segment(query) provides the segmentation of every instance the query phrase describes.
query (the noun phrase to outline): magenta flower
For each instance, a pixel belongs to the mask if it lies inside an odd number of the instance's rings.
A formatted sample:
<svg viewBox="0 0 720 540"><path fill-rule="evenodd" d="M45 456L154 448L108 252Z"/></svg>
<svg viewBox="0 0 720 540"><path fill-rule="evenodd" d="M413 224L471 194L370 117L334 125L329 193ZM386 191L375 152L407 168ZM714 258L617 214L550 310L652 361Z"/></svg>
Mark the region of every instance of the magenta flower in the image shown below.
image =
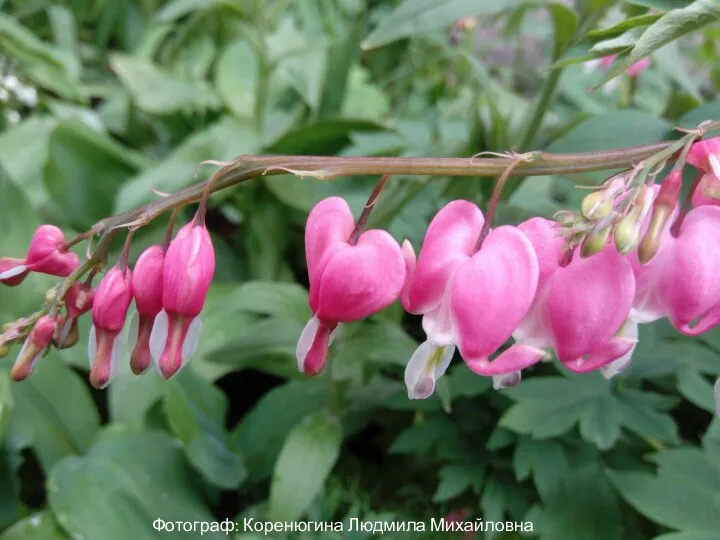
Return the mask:
<svg viewBox="0 0 720 540"><path fill-rule="evenodd" d="M42 225L35 232L32 239L25 259L0 258L0 282L10 286L18 285L23 281L29 272L36 272L63 277L70 275L79 265L79 259L77 255L65 248L65 237L63 231L52 225Z"/></svg>
<svg viewBox="0 0 720 540"><path fill-rule="evenodd" d="M490 357L508 340L530 308L536 291L538 279L538 262L532 245L524 234L515 227L503 226L490 232L478 251L477 246L484 222L483 214L474 203L459 199L446 205L433 219L426 234L421 252L416 262L409 243L403 247L410 272L402 296L403 306L411 313L423 315L423 326L428 340L420 345L407 364L405 378L410 398L425 398L432 394L437 379L446 370L456 345L468 366L477 373L494 377L496 387L508 385L516 372L537 362L545 356L544 352L532 346L515 344L491 361Z"/></svg>
<svg viewBox="0 0 720 540"><path fill-rule="evenodd" d="M91 363L90 380L91 384L97 388L103 388L108 385L116 369L118 360L122 351L122 340L118 337L124 326L128 310L132 300L132 272L128 269L114 266L104 277L97 288L94 299L92 310L93 327L91 327L88 346L88 352Z"/></svg>
<svg viewBox="0 0 720 540"><path fill-rule="evenodd" d="M198 224L194 221L181 228L169 246L164 258L162 278L162 309L155 319L149 341L150 353L163 377L167 379L175 375L188 361L197 349L202 327L199 316L202 310L215 271L215 257L213 245L208 231L204 224ZM157 306L146 306L153 309Z"/></svg>
<svg viewBox="0 0 720 540"><path fill-rule="evenodd" d="M687 155L687 163L693 166L699 170L707 174L711 174L720 179L720 136L695 142L690 149Z"/></svg>
<svg viewBox="0 0 720 540"><path fill-rule="evenodd" d="M626 71L627 75L631 77L636 77L650 67L651 63L650 57L646 57L641 59L629 67ZM613 54L600 58L598 64L601 69L605 70L609 69L612 64L618 56L617 54Z"/></svg>
<svg viewBox="0 0 720 540"><path fill-rule="evenodd" d="M31 373L38 359L42 357L45 351L50 344L54 333L57 327L57 322L53 317L45 315L39 318L29 335L19 353L11 372L11 377L16 381L21 381L28 377Z"/></svg>
<svg viewBox="0 0 720 540"><path fill-rule="evenodd" d="M626 335L633 335L632 321L628 329L623 329L630 314L635 292L635 283L631 264L610 244L589 258L574 257L569 264L562 266L559 262L563 256L563 240L557 237L553 222L540 218L534 218L518 225L535 247L540 265L540 283L535 301L530 312L514 334L516 341L538 348L553 348L560 362L573 371L582 373L605 367L631 352L636 340Z"/></svg>
<svg viewBox="0 0 720 540"><path fill-rule="evenodd" d="M305 236L306 255L310 286L309 303L313 316L306 325L298 341L296 353L299 370L309 375L316 375L324 368L333 333L339 323L363 319L387 307L399 297L405 278L405 265L400 246L388 232L379 230L370 230L363 233L353 243L354 220L350 208L342 198L332 197L321 201L312 210L306 223Z"/></svg>
<svg viewBox="0 0 720 540"><path fill-rule="evenodd" d="M137 312L132 318L129 335L129 340L135 343L131 356L130 364L132 371L136 374L140 374L147 370L152 362L150 351L150 337L156 316L163 310L163 272L165 257L165 249L159 245L155 245L146 249L140 256L134 268L132 278L132 288Z"/></svg>
<svg viewBox="0 0 720 540"><path fill-rule="evenodd" d="M636 300L636 317L642 317L643 322L649 322L666 316L677 330L688 335L697 335L708 331L720 322L720 282L717 278L717 270L720 266L720 252L717 248L720 243L720 206L700 206L687 213L676 238L665 230L658 255L645 265L633 261L641 293Z"/></svg>

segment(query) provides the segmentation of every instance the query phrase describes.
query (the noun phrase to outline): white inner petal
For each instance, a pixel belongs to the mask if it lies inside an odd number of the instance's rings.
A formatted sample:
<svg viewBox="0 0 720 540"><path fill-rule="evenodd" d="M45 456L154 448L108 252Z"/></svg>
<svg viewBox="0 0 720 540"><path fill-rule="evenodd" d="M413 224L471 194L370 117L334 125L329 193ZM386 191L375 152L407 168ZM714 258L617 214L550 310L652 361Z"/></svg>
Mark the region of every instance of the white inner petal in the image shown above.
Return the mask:
<svg viewBox="0 0 720 540"><path fill-rule="evenodd" d="M308 322L304 328L298 340L296 351L297 367L300 372L304 372L304 365L305 359L311 347L318 329L319 329L319 319L314 315Z"/></svg>
<svg viewBox="0 0 720 540"><path fill-rule="evenodd" d="M96 355L97 349L96 334L96 330L93 324L90 329L88 340L88 356L90 368L91 368Z"/></svg>
<svg viewBox="0 0 720 540"><path fill-rule="evenodd" d="M437 307L423 316L422 323L423 328L429 340L439 347L454 345L455 340L450 312L450 293L451 287L448 285L447 289L441 301Z"/></svg>
<svg viewBox="0 0 720 540"><path fill-rule="evenodd" d="M182 359L181 368L184 367L196 351L199 343L202 330L202 323L199 316L194 318L189 327L184 340L182 348Z"/></svg>
<svg viewBox="0 0 720 540"><path fill-rule="evenodd" d="M27 266L23 265L20 265L9 269L1 273L0 274L0 280L8 279L19 275L23 273L27 270Z"/></svg>
<svg viewBox="0 0 720 540"><path fill-rule="evenodd" d="M711 168L713 173L716 177L720 178L720 157L714 154L711 154L708 159Z"/></svg>
<svg viewBox="0 0 720 540"><path fill-rule="evenodd" d="M167 339L169 322L167 313L163 309L156 317L154 321L149 342L149 348L151 356L156 367L164 350Z"/></svg>
<svg viewBox="0 0 720 540"><path fill-rule="evenodd" d="M520 383L521 379L521 371L514 371L506 374L498 375L493 376L493 388L496 390L500 390L510 388L515 386Z"/></svg>
<svg viewBox="0 0 720 540"><path fill-rule="evenodd" d="M623 372L630 364L634 350L637 345L634 345L626 354L604 366L599 370L605 379L609 379ZM617 334L618 337L623 337L637 339L639 334L639 325L637 321L629 318L626 321L620 329Z"/></svg>

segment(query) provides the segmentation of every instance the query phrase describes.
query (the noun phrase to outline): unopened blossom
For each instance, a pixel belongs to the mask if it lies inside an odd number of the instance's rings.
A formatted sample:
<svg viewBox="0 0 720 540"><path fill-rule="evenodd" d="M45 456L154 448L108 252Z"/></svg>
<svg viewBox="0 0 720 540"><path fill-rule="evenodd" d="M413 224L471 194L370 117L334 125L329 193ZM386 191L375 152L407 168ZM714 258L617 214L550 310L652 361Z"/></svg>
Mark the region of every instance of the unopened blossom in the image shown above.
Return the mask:
<svg viewBox="0 0 720 540"><path fill-rule="evenodd" d="M478 250L478 242L485 221L482 213L474 203L457 199L441 209L430 224L417 260L408 243L404 248L409 274L401 297L404 308L411 313L423 315L423 327L428 338L415 352L407 366L405 378L410 398L426 398L433 392L436 380L446 369L456 345L469 368L482 375L494 376L496 387L508 385L518 371L535 363L545 357L545 352L532 346L515 344L492 360L491 356L506 342L530 308L536 291L538 279L538 262L532 245L526 236L516 227L504 226L491 230Z"/></svg>
<svg viewBox="0 0 720 540"><path fill-rule="evenodd" d="M77 320L85 313L92 309L95 294L95 290L88 284L76 282L68 289L64 299L67 315L59 326L54 339L55 345L59 348L67 348L77 344L78 333Z"/></svg>
<svg viewBox="0 0 720 540"><path fill-rule="evenodd" d="M405 265L400 246L388 232L379 230L367 230L355 238L351 238L355 227L352 213L344 198L332 197L320 201L311 211L306 224L305 235L305 247L310 286L309 303L313 315L305 327L298 341L296 352L298 369L309 375L316 375L324 368L332 335L339 324L363 319L386 308L399 297L406 275Z"/></svg>
<svg viewBox="0 0 720 540"><path fill-rule="evenodd" d="M174 376L189 360L196 350L199 342L202 326L199 316L204 306L205 300L215 271L215 257L213 245L208 231L204 224L194 220L180 229L168 248L163 262L162 283L162 309L155 319L150 337L149 347L151 355L164 379ZM152 299L148 304L147 314L157 307Z"/></svg>
<svg viewBox="0 0 720 540"><path fill-rule="evenodd" d="M159 245L154 245L145 250L140 256L133 270L132 283L133 294L137 311L133 318L129 335L129 340L134 346L131 356L130 365L133 372L137 374L143 373L152 363L150 351L150 338L155 318L163 310L163 273L165 258L165 249Z"/></svg>
<svg viewBox="0 0 720 540"><path fill-rule="evenodd" d="M57 276L66 277L79 266L79 259L77 255L65 247L66 242L64 234L60 229L52 225L42 225L34 233L28 250L25 259L0 258L0 283L11 286L19 285L31 271Z"/></svg>
<svg viewBox="0 0 720 540"><path fill-rule="evenodd" d="M132 300L132 274L130 269L114 266L101 281L96 290L92 310L92 318L93 324L91 328L88 346L88 352L91 363L90 380L91 384L97 388L103 388L108 385L117 367L117 363L122 351L122 340L120 336L126 321L127 313Z"/></svg>
<svg viewBox="0 0 720 540"><path fill-rule="evenodd" d="M693 144L688 152L686 160L688 164L707 174L712 174L716 177L720 177L720 136L708 139L698 141Z"/></svg>
<svg viewBox="0 0 720 540"><path fill-rule="evenodd" d="M583 62L583 70L587 73L592 72L597 70L604 71L608 70L617 57L617 54L613 54ZM637 77L649 68L652 62L650 57L645 57L630 66L625 72L629 77L633 78ZM604 93L610 93L618 87L617 79L612 79L603 86Z"/></svg>
<svg viewBox="0 0 720 540"><path fill-rule="evenodd" d="M561 363L571 370L582 373L602 368L630 353L637 340L620 331L627 324L632 335L632 321L628 322L635 292L635 280L630 263L610 243L592 257L583 258L575 254L569 263L562 265L565 256L563 239L558 236L554 223L542 218L533 218L517 226L532 242L538 257L540 272L538 289L532 308L513 335L517 342L541 349L553 349Z"/></svg>
<svg viewBox="0 0 720 540"><path fill-rule="evenodd" d="M46 315L39 318L29 335L20 351L11 371L11 377L16 381L25 380L31 373L36 363L43 355L50 344L54 333L57 327L57 322L55 318L51 316Z"/></svg>

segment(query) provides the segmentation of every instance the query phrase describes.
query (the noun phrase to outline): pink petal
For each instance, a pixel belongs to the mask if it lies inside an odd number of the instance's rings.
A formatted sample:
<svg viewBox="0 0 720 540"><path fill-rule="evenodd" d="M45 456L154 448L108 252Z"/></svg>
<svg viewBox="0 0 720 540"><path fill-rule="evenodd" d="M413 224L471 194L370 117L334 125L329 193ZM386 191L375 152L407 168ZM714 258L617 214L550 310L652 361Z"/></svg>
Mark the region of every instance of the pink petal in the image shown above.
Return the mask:
<svg viewBox="0 0 720 540"><path fill-rule="evenodd" d="M333 332L336 328L337 324L320 320L316 317L312 317L304 329L297 344L296 353L297 362L299 370L307 375L312 376L319 374L324 369L327 359L327 354Z"/></svg>
<svg viewBox="0 0 720 540"><path fill-rule="evenodd" d="M625 371L631 362L633 353L637 344L638 336L638 323L633 320L629 319L622 327L618 333L618 337L628 338L636 340L636 341L629 351L622 356L614 360L600 368L601 373L607 380Z"/></svg>
<svg viewBox="0 0 720 540"><path fill-rule="evenodd" d="M635 281L630 263L610 245L594 256L587 258L575 257L571 263L554 274L548 284L547 301L545 307L545 315L554 338L558 358L563 362L569 362L591 353L604 346L618 331L629 315L635 292Z"/></svg>
<svg viewBox="0 0 720 540"><path fill-rule="evenodd" d="M406 292L404 306L407 311L418 314L427 312L433 309L440 303L447 286L459 264L467 260L473 253L485 220L482 213L474 203L464 200L457 200L451 202L439 211L430 224L411 280Z"/></svg>
<svg viewBox="0 0 720 540"><path fill-rule="evenodd" d="M712 174L705 174L702 178L693 196L692 200L694 207L708 205L720 206L720 178Z"/></svg>
<svg viewBox="0 0 720 540"><path fill-rule="evenodd" d="M657 282L658 294L667 310L671 323L677 328L685 328L695 320L702 317L720 302L720 280L718 276L720 261L720 208L713 206L701 206L689 212L684 221L678 237L666 248L667 254L662 260L662 269Z"/></svg>
<svg viewBox="0 0 720 540"><path fill-rule="evenodd" d="M407 239L402 242L401 248L406 268L406 280L401 293L401 302L404 308L407 306L409 301L408 297L411 285L413 274L417 265L417 258L411 243Z"/></svg>
<svg viewBox="0 0 720 540"><path fill-rule="evenodd" d="M698 141L693 144L687 155L687 163L706 173L713 173L713 168L709 158L712 156L720 156L720 137L715 137L709 139Z"/></svg>
<svg viewBox="0 0 720 540"><path fill-rule="evenodd" d="M321 319L338 322L347 322L364 318L385 308L398 298L405 282L405 262L399 245L389 233L379 230L370 230L361 235L356 245L342 244L327 256L327 261L320 275L316 275L318 296L315 314Z"/></svg>
<svg viewBox="0 0 720 540"><path fill-rule="evenodd" d="M469 368L476 373L486 376L500 376L516 374L522 370L548 357L547 352L541 349L521 344L514 344L491 361L487 357L465 360ZM497 382L507 383L510 379L501 379Z"/></svg>
<svg viewBox="0 0 720 540"><path fill-rule="evenodd" d="M538 262L532 245L525 235L515 227L503 226L491 232L486 238L480 251L458 268L452 283L451 298L451 313L458 336L460 352L467 363L473 360L484 361L500 347L514 332L532 304L538 282Z"/></svg>
<svg viewBox="0 0 720 540"><path fill-rule="evenodd" d="M324 258L330 250L334 250L346 244L354 228L354 219L351 211L346 201L338 197L331 197L321 201L313 208L308 217L305 230L305 249L310 285L310 297L309 301L311 309L315 312L317 307L318 299L318 278L328 259Z"/></svg>
<svg viewBox="0 0 720 540"><path fill-rule="evenodd" d="M578 373L586 373L607 366L613 362L631 353L637 342L636 339L621 337L617 337L610 340L594 350L592 353L567 361L562 362L569 369Z"/></svg>
<svg viewBox="0 0 720 540"><path fill-rule="evenodd" d="M542 289L549 278L560 266L560 260L563 253L564 239L560 236L557 223L540 217L536 217L528 220L518 225L518 228L525 234L532 244L537 256L539 273L538 282L538 291Z"/></svg>

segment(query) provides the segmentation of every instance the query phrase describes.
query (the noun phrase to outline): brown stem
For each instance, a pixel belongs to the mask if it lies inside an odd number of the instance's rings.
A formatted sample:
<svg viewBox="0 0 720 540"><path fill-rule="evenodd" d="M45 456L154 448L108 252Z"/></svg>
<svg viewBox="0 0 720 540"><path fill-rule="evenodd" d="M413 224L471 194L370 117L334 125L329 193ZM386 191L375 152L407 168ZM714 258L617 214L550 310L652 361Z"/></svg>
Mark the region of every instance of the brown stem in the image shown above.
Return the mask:
<svg viewBox="0 0 720 540"><path fill-rule="evenodd" d="M94 233L91 229L77 236L73 239L68 242L64 243L59 249L61 251L66 251L73 247L82 241L92 236Z"/></svg>
<svg viewBox="0 0 720 540"><path fill-rule="evenodd" d="M360 216L357 221L348 241L350 245L355 245L366 226L372 211L380 194L391 177L391 175L383 175L378 182L370 195L366 204Z"/></svg>
<svg viewBox="0 0 720 540"><path fill-rule="evenodd" d="M698 171L690 190L684 202L678 217L670 229L671 235L676 238L679 236L683 222L687 214L692 209L692 199L697 189L704 174L702 171Z"/></svg>
<svg viewBox="0 0 720 540"><path fill-rule="evenodd" d="M487 209L485 221L476 245L475 251L478 251L481 247L490 230L495 216L502 191L506 181L512 173L514 169L518 167L521 163L527 163L528 161L522 159L522 157L519 157L506 168L498 179L494 187Z"/></svg>
<svg viewBox="0 0 720 540"><path fill-rule="evenodd" d="M175 207L170 216L166 232L162 246L166 252L171 242L174 230L174 224L178 213L181 207Z"/></svg>
<svg viewBox="0 0 720 540"><path fill-rule="evenodd" d="M123 248L122 252L117 264L118 268L124 272L128 268L129 260L129 255L132 241L136 228L130 228L127 235Z"/></svg>

